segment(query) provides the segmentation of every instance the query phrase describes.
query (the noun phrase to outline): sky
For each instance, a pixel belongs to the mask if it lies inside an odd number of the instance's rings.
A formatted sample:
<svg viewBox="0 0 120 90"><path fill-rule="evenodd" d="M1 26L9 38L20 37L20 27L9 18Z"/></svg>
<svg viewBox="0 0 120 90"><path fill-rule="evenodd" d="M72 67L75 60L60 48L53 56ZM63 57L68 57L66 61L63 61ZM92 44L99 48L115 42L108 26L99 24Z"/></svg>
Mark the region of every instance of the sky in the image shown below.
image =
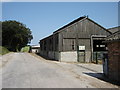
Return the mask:
<svg viewBox="0 0 120 90"><path fill-rule="evenodd" d="M118 2L120 0L0 0L3 2Z"/></svg>
<svg viewBox="0 0 120 90"><path fill-rule="evenodd" d="M88 17L96 22L106 28L110 28L118 26L118 2L2 2L2 21L9 20L15 20L20 22L24 24L29 28L31 29L33 37L33 39L31 43L31 45L38 45L39 40L44 38L45 37L50 35L55 31L63 26L76 19L82 16L87 15L88 15Z"/></svg>

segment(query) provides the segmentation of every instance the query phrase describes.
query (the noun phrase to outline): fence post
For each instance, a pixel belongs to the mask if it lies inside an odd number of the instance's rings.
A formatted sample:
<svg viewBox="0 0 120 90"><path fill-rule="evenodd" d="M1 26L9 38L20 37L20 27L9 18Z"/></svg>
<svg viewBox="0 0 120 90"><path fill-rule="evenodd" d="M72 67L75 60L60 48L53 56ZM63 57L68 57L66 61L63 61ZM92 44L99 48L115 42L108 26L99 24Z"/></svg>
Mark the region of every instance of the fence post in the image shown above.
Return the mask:
<svg viewBox="0 0 120 90"><path fill-rule="evenodd" d="M96 54L96 64L98 64L97 55L97 51Z"/></svg>

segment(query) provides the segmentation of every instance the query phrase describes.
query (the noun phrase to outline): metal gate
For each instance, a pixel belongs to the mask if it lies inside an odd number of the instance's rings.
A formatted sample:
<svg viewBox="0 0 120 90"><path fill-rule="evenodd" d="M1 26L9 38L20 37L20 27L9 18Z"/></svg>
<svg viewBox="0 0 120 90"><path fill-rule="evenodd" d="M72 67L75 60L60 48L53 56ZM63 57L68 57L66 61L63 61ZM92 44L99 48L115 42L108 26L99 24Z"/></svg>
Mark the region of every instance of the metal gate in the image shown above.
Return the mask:
<svg viewBox="0 0 120 90"><path fill-rule="evenodd" d="M85 51L79 51L78 54L78 62L84 63L85 61Z"/></svg>
<svg viewBox="0 0 120 90"><path fill-rule="evenodd" d="M109 53L106 51L95 51L97 52L93 52L93 61L91 61L97 64L102 64L103 62L102 61L104 57L104 53L105 54Z"/></svg>
<svg viewBox="0 0 120 90"><path fill-rule="evenodd" d="M85 46L78 46L78 62L84 63L85 61Z"/></svg>

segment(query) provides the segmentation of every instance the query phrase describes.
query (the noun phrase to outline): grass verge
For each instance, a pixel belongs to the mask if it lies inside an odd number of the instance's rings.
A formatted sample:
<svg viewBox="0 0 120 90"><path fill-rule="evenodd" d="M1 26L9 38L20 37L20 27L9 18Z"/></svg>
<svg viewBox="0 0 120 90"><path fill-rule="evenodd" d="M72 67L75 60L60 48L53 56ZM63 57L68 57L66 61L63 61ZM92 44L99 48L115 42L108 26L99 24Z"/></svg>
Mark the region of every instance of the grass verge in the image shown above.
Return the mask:
<svg viewBox="0 0 120 90"><path fill-rule="evenodd" d="M30 46L26 46L22 48L21 51L22 52L29 52Z"/></svg>
<svg viewBox="0 0 120 90"><path fill-rule="evenodd" d="M6 48L2 46L0 46L0 55L3 55L9 53L10 51Z"/></svg>

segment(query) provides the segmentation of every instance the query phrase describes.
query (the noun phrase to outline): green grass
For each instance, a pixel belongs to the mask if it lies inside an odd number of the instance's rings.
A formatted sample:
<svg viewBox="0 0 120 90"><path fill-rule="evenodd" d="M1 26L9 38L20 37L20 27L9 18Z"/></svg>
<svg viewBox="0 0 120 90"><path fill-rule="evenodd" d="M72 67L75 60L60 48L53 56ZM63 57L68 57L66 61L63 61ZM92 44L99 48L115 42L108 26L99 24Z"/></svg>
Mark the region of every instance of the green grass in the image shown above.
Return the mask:
<svg viewBox="0 0 120 90"><path fill-rule="evenodd" d="M29 52L30 47L28 46L26 46L22 48L21 51L22 52Z"/></svg>
<svg viewBox="0 0 120 90"><path fill-rule="evenodd" d="M0 55L3 55L9 53L10 51L6 48L2 46L0 46Z"/></svg>

